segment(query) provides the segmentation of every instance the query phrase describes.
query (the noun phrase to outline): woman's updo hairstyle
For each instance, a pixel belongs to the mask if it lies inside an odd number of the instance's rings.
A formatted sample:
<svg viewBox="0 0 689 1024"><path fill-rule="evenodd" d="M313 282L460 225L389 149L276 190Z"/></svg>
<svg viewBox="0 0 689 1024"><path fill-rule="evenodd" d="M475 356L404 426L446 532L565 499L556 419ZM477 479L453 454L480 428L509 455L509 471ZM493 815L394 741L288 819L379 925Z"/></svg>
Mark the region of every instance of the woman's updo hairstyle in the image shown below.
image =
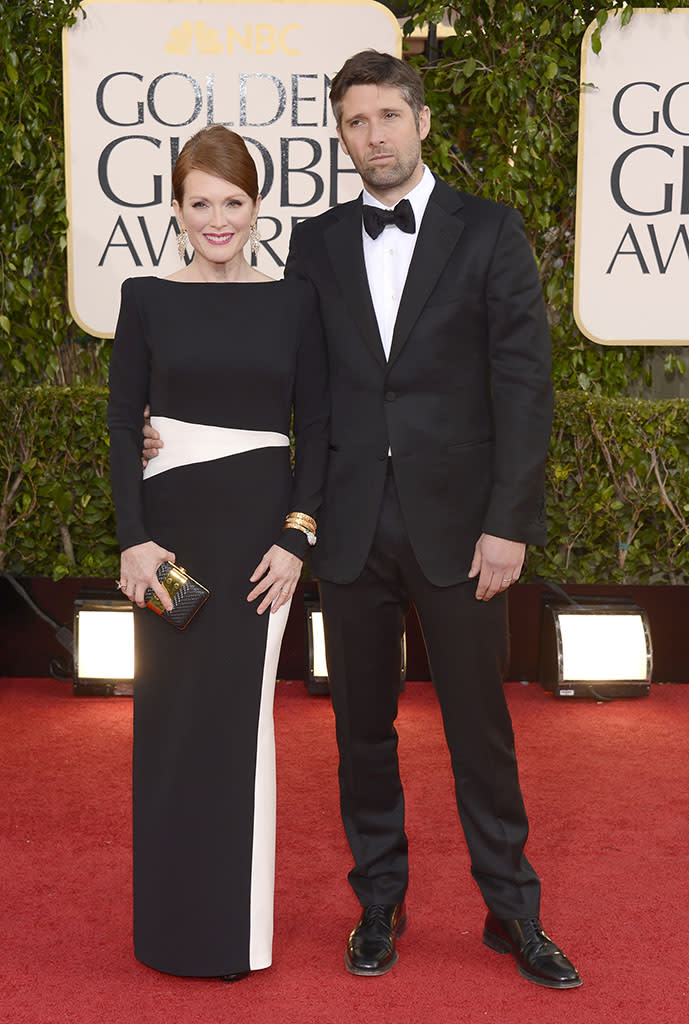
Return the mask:
<svg viewBox="0 0 689 1024"><path fill-rule="evenodd" d="M255 201L258 195L258 183L256 167L244 141L241 136L221 125L216 124L203 129L190 138L182 149L175 163L172 175L173 196L181 206L183 200L185 179L193 169L205 171L239 187Z"/></svg>

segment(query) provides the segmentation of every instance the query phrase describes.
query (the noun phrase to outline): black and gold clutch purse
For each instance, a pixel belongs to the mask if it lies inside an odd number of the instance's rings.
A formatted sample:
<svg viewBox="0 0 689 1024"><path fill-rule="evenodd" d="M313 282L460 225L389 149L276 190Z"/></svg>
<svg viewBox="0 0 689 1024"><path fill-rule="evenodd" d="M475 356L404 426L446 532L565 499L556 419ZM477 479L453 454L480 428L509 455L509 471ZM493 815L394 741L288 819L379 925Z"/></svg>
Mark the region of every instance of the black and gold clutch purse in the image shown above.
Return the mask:
<svg viewBox="0 0 689 1024"><path fill-rule="evenodd" d="M182 568L168 561L163 561L156 571L157 577L172 599L173 607L170 611L166 611L151 587L145 591L146 606L180 630L184 630L211 594L209 590L196 581Z"/></svg>

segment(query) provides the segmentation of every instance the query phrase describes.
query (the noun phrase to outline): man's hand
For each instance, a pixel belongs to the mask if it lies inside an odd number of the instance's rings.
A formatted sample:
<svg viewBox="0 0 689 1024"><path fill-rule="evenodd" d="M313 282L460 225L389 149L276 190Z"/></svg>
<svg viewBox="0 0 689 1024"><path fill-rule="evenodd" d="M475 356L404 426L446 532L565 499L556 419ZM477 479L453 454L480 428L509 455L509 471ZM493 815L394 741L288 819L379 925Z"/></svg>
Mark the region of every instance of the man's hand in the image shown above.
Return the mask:
<svg viewBox="0 0 689 1024"><path fill-rule="evenodd" d="M144 412L144 425L142 429L143 438L142 457L142 466L145 469L150 459L155 458L158 454L158 450L164 446L159 434L150 424L150 406L146 405Z"/></svg>
<svg viewBox="0 0 689 1024"><path fill-rule="evenodd" d="M257 584L248 595L247 600L252 601L264 594L263 599L257 608L257 613L261 614L270 607L273 614L292 597L301 573L302 560L279 546L273 545L263 557L249 580Z"/></svg>
<svg viewBox="0 0 689 1024"><path fill-rule="evenodd" d="M512 583L517 581L522 570L526 547L524 543L512 541L482 533L476 544L468 578L479 577L475 596L477 600L488 601L498 593L507 590Z"/></svg>
<svg viewBox="0 0 689 1024"><path fill-rule="evenodd" d="M162 603L164 608L169 611L173 606L171 598L156 576L156 570L163 561L175 562L175 554L163 548L151 540L122 550L119 588L128 598L140 607L146 606L144 596L147 588L151 587Z"/></svg>

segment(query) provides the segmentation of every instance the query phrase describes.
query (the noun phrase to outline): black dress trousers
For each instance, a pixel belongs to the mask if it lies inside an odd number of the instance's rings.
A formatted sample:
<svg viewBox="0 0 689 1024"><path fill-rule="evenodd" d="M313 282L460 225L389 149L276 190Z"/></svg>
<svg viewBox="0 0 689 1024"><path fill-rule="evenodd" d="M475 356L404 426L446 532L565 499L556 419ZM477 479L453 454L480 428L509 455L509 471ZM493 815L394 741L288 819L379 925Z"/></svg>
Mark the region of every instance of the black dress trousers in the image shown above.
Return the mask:
<svg viewBox="0 0 689 1024"><path fill-rule="evenodd" d="M339 775L343 821L355 864L348 878L362 905L402 902L408 883L407 839L404 827L404 798L399 772L395 723L398 708L401 638L409 602L414 602L423 632L453 768L458 809L470 853L473 873L489 909L501 918L538 916L541 884L523 852L529 829L519 784L512 726L502 684L507 654L507 602L504 593L485 603L475 599L476 580L443 588L431 584L421 571L408 540L390 460L375 538L365 568L355 582L342 584L320 581L327 644L329 675L340 755Z"/></svg>

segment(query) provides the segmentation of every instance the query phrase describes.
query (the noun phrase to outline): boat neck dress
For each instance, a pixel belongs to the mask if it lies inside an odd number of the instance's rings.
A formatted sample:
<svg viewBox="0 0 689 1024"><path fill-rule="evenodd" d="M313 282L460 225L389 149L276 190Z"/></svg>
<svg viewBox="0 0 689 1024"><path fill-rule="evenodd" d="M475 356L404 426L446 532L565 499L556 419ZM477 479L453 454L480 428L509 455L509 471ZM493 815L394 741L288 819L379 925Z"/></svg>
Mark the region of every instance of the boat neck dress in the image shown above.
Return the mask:
<svg viewBox="0 0 689 1024"><path fill-rule="evenodd" d="M183 632L148 610L135 608L135 659L133 769L134 941L136 958L161 971L184 976L219 976L267 967L271 964L275 846L275 764L272 707L278 655L289 606L259 615L247 599L252 574L264 553L275 543L304 558L308 544L303 532L281 529L290 510L317 516L327 456L327 369L317 304L308 284L292 280L257 283L191 283L142 276L124 282L110 371L111 478L120 549L152 540L176 554L176 562L210 590L210 598ZM147 401L165 447L141 474L142 413ZM294 435L294 468L290 456L290 426Z"/></svg>

